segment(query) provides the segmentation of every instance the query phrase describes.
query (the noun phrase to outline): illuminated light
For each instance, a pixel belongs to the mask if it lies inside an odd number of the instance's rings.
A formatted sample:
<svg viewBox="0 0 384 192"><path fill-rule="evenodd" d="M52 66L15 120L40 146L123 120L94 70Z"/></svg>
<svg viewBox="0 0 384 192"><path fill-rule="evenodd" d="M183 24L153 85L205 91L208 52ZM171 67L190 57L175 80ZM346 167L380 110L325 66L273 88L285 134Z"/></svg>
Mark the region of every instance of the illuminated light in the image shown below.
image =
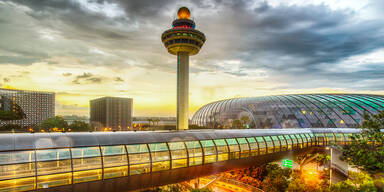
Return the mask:
<svg viewBox="0 0 384 192"><path fill-rule="evenodd" d="M310 115L312 115L312 112L310 112Z"/></svg>
<svg viewBox="0 0 384 192"><path fill-rule="evenodd" d="M340 123L343 124L344 124L344 120L340 120Z"/></svg>
<svg viewBox="0 0 384 192"><path fill-rule="evenodd" d="M189 9L185 7L181 7L178 11L177 16L178 14L178 19L189 19L190 17L190 13Z"/></svg>
<svg viewBox="0 0 384 192"><path fill-rule="evenodd" d="M292 168L293 166L293 161L288 159L284 159L282 163L283 167Z"/></svg>
<svg viewBox="0 0 384 192"><path fill-rule="evenodd" d="M301 111L303 112L301 113L306 114L306 111L304 110Z"/></svg>

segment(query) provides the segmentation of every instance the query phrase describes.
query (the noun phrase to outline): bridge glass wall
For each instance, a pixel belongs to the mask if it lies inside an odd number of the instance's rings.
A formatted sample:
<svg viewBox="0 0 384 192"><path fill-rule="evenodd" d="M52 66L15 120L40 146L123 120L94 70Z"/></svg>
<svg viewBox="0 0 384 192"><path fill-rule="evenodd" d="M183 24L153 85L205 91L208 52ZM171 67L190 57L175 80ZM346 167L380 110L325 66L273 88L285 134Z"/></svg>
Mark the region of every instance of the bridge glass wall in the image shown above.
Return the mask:
<svg viewBox="0 0 384 192"><path fill-rule="evenodd" d="M194 166L236 159L253 157L270 153L274 153L308 147L315 145L320 146L328 145L333 143L340 144L347 144L351 142L352 133L311 133L309 134L282 134L251 137L242 137L211 139L189 141L167 142L139 144L100 146L48 149L43 149L20 151L0 152L0 191L25 191L86 182L127 176Z"/></svg>
<svg viewBox="0 0 384 192"><path fill-rule="evenodd" d="M218 128L311 128L355 128L359 127L363 120L364 111L370 114L375 114L384 109L384 96L378 95L342 94L303 94L301 95L288 95L261 97L237 98L213 102L202 107L194 114L191 124L213 129Z"/></svg>

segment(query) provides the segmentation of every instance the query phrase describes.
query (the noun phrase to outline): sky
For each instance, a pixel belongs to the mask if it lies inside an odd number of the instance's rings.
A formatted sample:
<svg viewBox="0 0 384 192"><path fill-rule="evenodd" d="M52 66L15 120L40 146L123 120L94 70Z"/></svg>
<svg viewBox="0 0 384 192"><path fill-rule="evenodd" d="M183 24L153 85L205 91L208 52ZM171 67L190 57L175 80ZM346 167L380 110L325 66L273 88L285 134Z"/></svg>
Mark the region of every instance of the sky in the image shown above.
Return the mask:
<svg viewBox="0 0 384 192"><path fill-rule="evenodd" d="M51 91L56 93L56 114L65 115L89 115L89 100L105 96L130 97L134 102L134 116L175 116L176 108L176 56L168 54L160 39L162 32L170 28L179 7L186 6L191 10L191 17L196 23L196 28L206 34L207 40L199 54L190 57L190 115L207 103L227 98L300 93L361 93L384 94L384 0L378 0L225 0L81 0L1 0L0 5L0 87L5 87L41 91Z"/></svg>

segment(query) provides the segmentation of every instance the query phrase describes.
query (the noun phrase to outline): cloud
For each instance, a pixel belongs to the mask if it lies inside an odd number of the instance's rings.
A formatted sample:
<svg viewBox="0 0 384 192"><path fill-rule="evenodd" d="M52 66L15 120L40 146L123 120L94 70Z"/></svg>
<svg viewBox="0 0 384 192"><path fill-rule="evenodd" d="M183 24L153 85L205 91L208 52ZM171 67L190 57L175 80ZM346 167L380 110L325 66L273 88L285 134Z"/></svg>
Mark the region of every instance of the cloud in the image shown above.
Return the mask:
<svg viewBox="0 0 384 192"><path fill-rule="evenodd" d="M210 99L230 97L235 94L256 95L265 94L287 90L311 90L320 88L341 89L349 91L383 91L384 60L376 59L382 57L384 48L384 22L382 8L384 4L376 0L339 2L328 0L315 1L285 0L262 1L258 0L188 0L184 1L164 0L143 0L137 1L115 0L56 0L6 0L0 3L0 65L7 67L23 66L29 70L39 70L32 67L44 67L44 72L57 75L49 78L41 75L13 73L17 78L0 71L0 75L12 78L12 83L37 81L40 86L45 80L44 89L49 89L50 82L55 78L54 84L61 83L70 85L69 93L73 87L78 92L97 92L104 91L106 87L117 92L122 91L126 94L135 91L140 97L150 99L154 83L165 88L161 91L173 93L175 85L176 57L167 53L160 40L161 33L170 27L172 21L175 17L177 8L181 6L190 7L197 29L205 33L207 40L199 54L190 57L191 86L194 90L191 98L197 98L202 105Z"/></svg>
<svg viewBox="0 0 384 192"><path fill-rule="evenodd" d="M87 84L91 83L92 84L100 84L103 80L103 78L101 77L97 77L95 76L91 73L84 72L82 75L77 75L73 81L71 82L74 84L85 84L83 83Z"/></svg>
<svg viewBox="0 0 384 192"><path fill-rule="evenodd" d="M10 78L3 78L3 82L5 83L9 83L11 81Z"/></svg>
<svg viewBox="0 0 384 192"><path fill-rule="evenodd" d="M116 77L115 76L114 81L119 82L125 82L123 81L125 80L120 77Z"/></svg>

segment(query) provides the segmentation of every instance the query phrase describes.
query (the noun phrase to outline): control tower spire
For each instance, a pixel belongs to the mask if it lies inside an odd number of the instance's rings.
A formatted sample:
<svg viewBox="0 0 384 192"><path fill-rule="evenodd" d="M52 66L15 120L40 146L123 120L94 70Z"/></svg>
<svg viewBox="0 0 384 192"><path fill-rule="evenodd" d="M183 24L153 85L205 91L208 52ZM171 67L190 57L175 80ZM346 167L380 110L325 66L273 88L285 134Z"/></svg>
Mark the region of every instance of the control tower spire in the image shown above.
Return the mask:
<svg viewBox="0 0 384 192"><path fill-rule="evenodd" d="M190 13L189 9L185 7L181 7L178 11L178 18L172 22L172 28L163 32L161 38L164 45L167 49L170 54L177 55L177 130L183 130L188 129L188 121L189 117L188 113L189 101L189 56L196 55L200 49L203 45L206 39L203 33L195 29L195 22L192 20L190 20Z"/></svg>

